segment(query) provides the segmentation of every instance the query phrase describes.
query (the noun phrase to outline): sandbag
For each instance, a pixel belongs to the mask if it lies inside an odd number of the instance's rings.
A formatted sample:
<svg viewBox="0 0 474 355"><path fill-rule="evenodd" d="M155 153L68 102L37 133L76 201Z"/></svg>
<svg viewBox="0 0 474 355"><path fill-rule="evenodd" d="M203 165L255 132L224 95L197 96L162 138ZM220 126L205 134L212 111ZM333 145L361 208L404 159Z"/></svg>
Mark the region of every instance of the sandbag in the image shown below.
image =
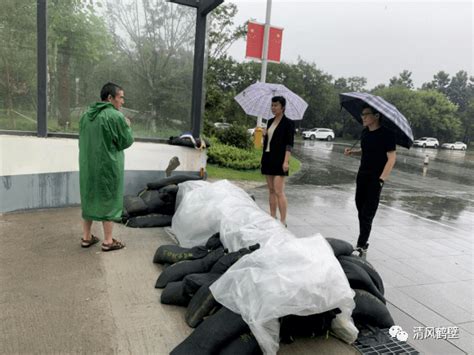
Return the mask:
<svg viewBox="0 0 474 355"><path fill-rule="evenodd" d="M219 355L259 355L263 354L259 346L257 341L251 332L242 334L236 338L224 347L219 353Z"/></svg>
<svg viewBox="0 0 474 355"><path fill-rule="evenodd" d="M354 249L352 245L348 242L340 239L332 238L326 238L327 241L330 245L334 252L334 255L337 257L341 255L345 255L347 256L351 255L354 251Z"/></svg>
<svg viewBox="0 0 474 355"><path fill-rule="evenodd" d="M134 216L141 215L148 213L148 208L147 206L141 197L135 196L127 195L125 196L124 197L124 209L126 210L126 214L130 216Z"/></svg>
<svg viewBox="0 0 474 355"><path fill-rule="evenodd" d="M213 273L205 273L191 274L184 277L183 282L183 291L187 296L192 296L204 285L209 286L219 278L222 275L218 273Z"/></svg>
<svg viewBox="0 0 474 355"><path fill-rule="evenodd" d="M350 284L351 288L356 289L362 289L367 291L381 300L385 304L387 303L384 297L377 288L367 272L361 267L350 261L338 259Z"/></svg>
<svg viewBox="0 0 474 355"><path fill-rule="evenodd" d="M210 251L205 247L201 246L200 247L186 248L181 247L177 245L161 245L156 251L153 258L153 263L165 264L166 263L173 264L180 261L187 260L193 260L202 258L209 254Z"/></svg>
<svg viewBox="0 0 474 355"><path fill-rule="evenodd" d="M185 320L188 325L193 328L199 325L204 319L206 317L211 314L213 310L214 310L220 306L210 291L209 285L202 285L192 298L188 305L185 315Z"/></svg>
<svg viewBox="0 0 474 355"><path fill-rule="evenodd" d="M287 344L293 343L295 337L313 337L326 334L328 330L330 330L332 321L340 311L339 308L322 313L305 316L290 315L280 318L280 341Z"/></svg>
<svg viewBox="0 0 474 355"><path fill-rule="evenodd" d="M383 282L381 277L371 263L370 263L366 260L360 257L354 255L346 256L342 255L337 259L349 261L361 267L368 273L375 285L382 295L384 295L384 287Z"/></svg>
<svg viewBox="0 0 474 355"><path fill-rule="evenodd" d="M161 303L164 304L174 305L186 307L190 303L191 297L183 293L183 281L178 281L176 282L171 282L166 285L161 294Z"/></svg>
<svg viewBox="0 0 474 355"><path fill-rule="evenodd" d="M165 201L164 200L160 198L160 193L156 190L145 190L139 195L148 208L148 212L155 212L159 211L159 209L165 205Z"/></svg>
<svg viewBox="0 0 474 355"><path fill-rule="evenodd" d="M189 355L193 354L206 355L217 354L228 343L229 343L239 335L249 331L247 324L243 320L241 316L223 307L213 315L209 317L195 329L193 333L174 349L170 355Z"/></svg>
<svg viewBox="0 0 474 355"><path fill-rule="evenodd" d="M179 190L179 188L176 184L172 184L163 187L158 190L159 192L160 193L174 195L176 195Z"/></svg>
<svg viewBox="0 0 474 355"><path fill-rule="evenodd" d="M175 175L161 179L157 181L146 184L148 189L157 190L168 185L177 184L187 181L192 180L200 180L203 178L197 175L185 174L178 174L180 175Z"/></svg>
<svg viewBox="0 0 474 355"><path fill-rule="evenodd" d="M215 273L222 274L226 271L237 261L243 256L249 254L260 247L258 243L248 248L243 248L236 252L233 252L225 255L216 262L211 269L210 273Z"/></svg>
<svg viewBox="0 0 474 355"><path fill-rule="evenodd" d="M224 254L224 248L219 248L209 253L206 257L199 259L193 260L189 260L181 261L171 265L162 272L156 281L155 288L163 288L170 282L179 281L183 279L186 275L198 273L204 273L209 271L216 261L220 259Z"/></svg>
<svg viewBox="0 0 474 355"><path fill-rule="evenodd" d="M354 299L356 306L352 313L352 317L359 329L361 325L370 325L382 328L389 328L394 325L393 319L387 307L376 297L364 290L358 289L354 289L355 293Z"/></svg>
<svg viewBox="0 0 474 355"><path fill-rule="evenodd" d="M158 227L171 226L172 216L160 214L148 214L148 215L132 217L128 219L126 226L134 228L143 228Z"/></svg>
<svg viewBox="0 0 474 355"><path fill-rule="evenodd" d="M218 231L217 233L213 234L207 241L205 245L207 249L213 250L218 248L222 246L222 244L220 240L220 235Z"/></svg>

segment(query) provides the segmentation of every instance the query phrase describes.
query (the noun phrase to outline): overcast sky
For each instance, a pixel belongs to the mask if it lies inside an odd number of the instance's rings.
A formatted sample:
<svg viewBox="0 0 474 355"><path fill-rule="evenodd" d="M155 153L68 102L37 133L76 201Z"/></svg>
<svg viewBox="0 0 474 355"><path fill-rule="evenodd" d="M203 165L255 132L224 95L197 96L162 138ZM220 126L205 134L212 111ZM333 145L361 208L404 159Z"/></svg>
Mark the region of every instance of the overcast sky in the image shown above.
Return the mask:
<svg viewBox="0 0 474 355"><path fill-rule="evenodd" d="M412 78L416 87L427 81L431 81L434 74L443 69L451 75L462 69L473 75L473 19L474 15L473 0L457 1L425 1L383 0L371 1L341 0L323 1L319 0L291 1L272 0L271 22L273 26L283 27L282 61L295 63L299 56L306 61L315 63L317 67L335 77L363 76L367 78L369 88L381 83L388 84L390 78L398 74L405 69L412 71ZM265 23L266 0L231 0L239 9L234 23L240 24L250 19ZM230 48L229 54L239 61L245 61L245 41L239 41Z"/></svg>

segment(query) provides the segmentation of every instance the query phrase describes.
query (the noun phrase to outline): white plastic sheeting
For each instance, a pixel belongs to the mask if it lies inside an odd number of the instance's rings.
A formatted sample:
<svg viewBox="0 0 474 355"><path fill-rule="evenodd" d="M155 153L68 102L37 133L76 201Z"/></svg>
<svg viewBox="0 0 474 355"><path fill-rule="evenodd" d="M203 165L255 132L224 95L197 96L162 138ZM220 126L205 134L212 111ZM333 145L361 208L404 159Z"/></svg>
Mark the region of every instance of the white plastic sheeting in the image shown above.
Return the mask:
<svg viewBox="0 0 474 355"><path fill-rule="evenodd" d="M278 318L289 314L300 315L307 315L319 313L338 308L342 311L342 316L349 320L355 305L353 299L354 294L341 267L328 243L321 235L319 234L306 238L287 238L274 243L274 239L263 248L256 251L242 258L236 263L211 286L211 290L216 300L233 311L240 314L249 326L265 354L276 354L279 347L279 323Z"/></svg>
<svg viewBox="0 0 474 355"><path fill-rule="evenodd" d="M180 190L183 194L181 202L172 220L172 230L180 244L185 247L203 245L212 234L219 232L222 244L232 252L259 242L261 248L251 254L245 256L232 266L222 277L211 286L211 291L218 302L235 312L240 314L249 325L265 354L276 354L279 346L279 318L286 315L307 315L321 313L338 307L343 312L339 317L345 321L340 324L353 325L350 316L355 306L353 299L354 294L340 265L327 241L319 234L306 238L297 238L279 222L260 209L245 191L225 180L210 184L196 185L193 180L180 184ZM347 332L353 335L353 327L346 326Z"/></svg>

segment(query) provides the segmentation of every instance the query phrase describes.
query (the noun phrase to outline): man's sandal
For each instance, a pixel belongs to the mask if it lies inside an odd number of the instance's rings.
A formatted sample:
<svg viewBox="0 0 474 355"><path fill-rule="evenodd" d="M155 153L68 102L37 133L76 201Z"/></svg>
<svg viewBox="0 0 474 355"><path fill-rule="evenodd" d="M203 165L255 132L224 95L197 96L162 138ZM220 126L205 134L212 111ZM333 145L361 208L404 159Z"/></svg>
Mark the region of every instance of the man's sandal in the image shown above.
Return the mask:
<svg viewBox="0 0 474 355"><path fill-rule="evenodd" d="M115 250L119 250L125 248L125 244L121 242L116 240L117 239L112 239L113 243L109 244L102 243L102 251L106 252Z"/></svg>
<svg viewBox="0 0 474 355"><path fill-rule="evenodd" d="M91 235L91 239L88 240L81 238L81 247L84 248L88 248L93 245L99 242L100 240L100 239L93 235Z"/></svg>

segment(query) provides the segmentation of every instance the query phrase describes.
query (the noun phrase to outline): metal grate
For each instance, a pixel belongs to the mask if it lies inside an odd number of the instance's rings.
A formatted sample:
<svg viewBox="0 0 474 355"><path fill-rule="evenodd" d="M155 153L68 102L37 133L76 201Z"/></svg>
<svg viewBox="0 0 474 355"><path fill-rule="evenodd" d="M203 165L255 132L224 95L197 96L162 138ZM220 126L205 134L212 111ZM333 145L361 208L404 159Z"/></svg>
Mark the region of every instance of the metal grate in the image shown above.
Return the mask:
<svg viewBox="0 0 474 355"><path fill-rule="evenodd" d="M367 355L390 354L400 354L419 355L420 353L407 342L400 341L396 338L392 338L389 334L389 328L384 328L382 329L369 327L369 328L360 329L359 336L354 345L360 353Z"/></svg>

